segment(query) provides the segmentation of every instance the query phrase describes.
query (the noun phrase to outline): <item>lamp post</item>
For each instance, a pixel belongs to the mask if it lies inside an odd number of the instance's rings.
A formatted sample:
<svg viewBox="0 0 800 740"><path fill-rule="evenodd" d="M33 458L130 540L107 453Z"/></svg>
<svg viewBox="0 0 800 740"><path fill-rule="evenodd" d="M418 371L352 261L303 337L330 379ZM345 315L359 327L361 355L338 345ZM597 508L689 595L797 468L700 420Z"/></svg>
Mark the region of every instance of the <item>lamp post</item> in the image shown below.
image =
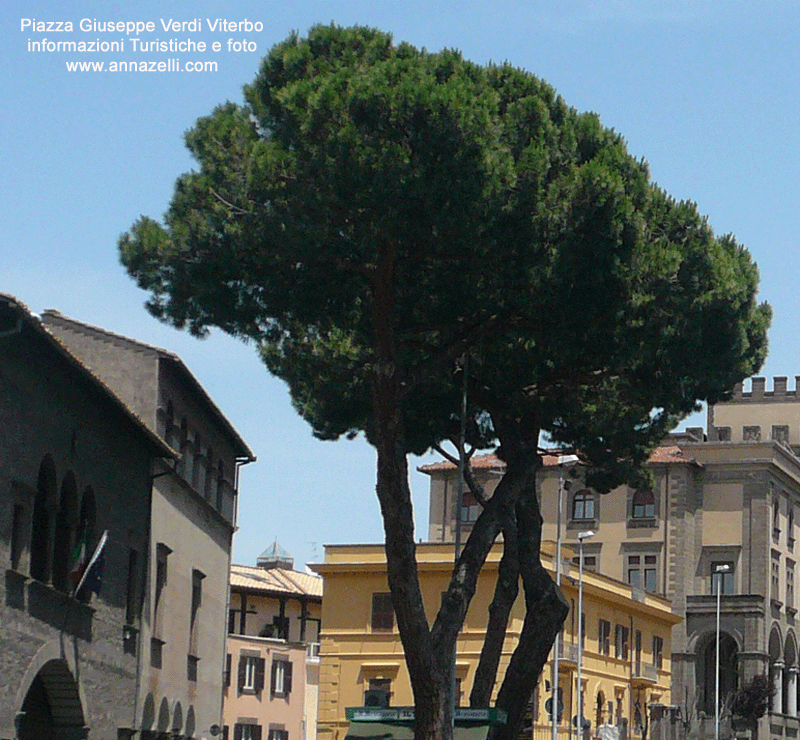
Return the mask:
<svg viewBox="0 0 800 740"><path fill-rule="evenodd" d="M582 675L583 643L583 568L584 540L593 536L595 531L583 531L578 533L579 547L579 576L578 599L578 631L579 637L578 642L577 665L577 713L576 717L577 725L577 735L579 739L583 730L583 698Z"/></svg>
<svg viewBox="0 0 800 740"><path fill-rule="evenodd" d="M720 564L715 567L714 574L717 575L716 584L717 595L716 606L716 638L715 663L715 740L719 740L720 716L719 690L720 676L720 662L719 658L720 644L720 612L723 574L730 570L730 564Z"/></svg>
<svg viewBox="0 0 800 740"><path fill-rule="evenodd" d="M555 585L560 588L561 578L561 559L563 504L563 493L569 491L572 482L564 479L564 466L577 463L580 459L575 455L565 455L558 458L559 470L559 483L557 507L557 524L555 562ZM553 653L551 683L552 688L551 705L551 740L557 740L558 734L558 723L560 698L559 691L559 667L561 636L560 628L556 634L553 647Z"/></svg>

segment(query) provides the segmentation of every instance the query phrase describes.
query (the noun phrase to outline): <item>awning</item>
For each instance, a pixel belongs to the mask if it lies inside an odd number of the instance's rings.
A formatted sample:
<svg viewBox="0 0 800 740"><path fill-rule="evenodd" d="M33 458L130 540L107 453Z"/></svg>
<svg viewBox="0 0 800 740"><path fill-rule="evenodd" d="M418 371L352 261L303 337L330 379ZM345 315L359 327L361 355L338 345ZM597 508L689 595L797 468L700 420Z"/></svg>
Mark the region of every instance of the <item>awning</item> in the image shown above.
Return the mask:
<svg viewBox="0 0 800 740"><path fill-rule="evenodd" d="M355 721L350 723L345 740L413 740L414 731L412 724L393 724L378 722L359 722ZM456 724L453 731L454 740L485 740L490 728L490 724L478 723Z"/></svg>

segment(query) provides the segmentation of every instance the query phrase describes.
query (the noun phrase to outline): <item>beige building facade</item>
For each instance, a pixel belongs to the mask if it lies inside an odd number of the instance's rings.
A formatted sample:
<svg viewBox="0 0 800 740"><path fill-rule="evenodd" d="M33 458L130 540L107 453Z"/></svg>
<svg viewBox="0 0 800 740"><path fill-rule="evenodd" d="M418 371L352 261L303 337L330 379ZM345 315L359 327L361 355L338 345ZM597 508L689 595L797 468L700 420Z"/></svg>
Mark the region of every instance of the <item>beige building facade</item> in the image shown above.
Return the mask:
<svg viewBox="0 0 800 740"><path fill-rule="evenodd" d="M293 570L293 560L276 543L260 556L256 566L232 565L230 577L230 604L224 689L224 717L223 738L235 740L312 740L316 739L319 674L319 647L321 616L322 580L319 576Z"/></svg>
<svg viewBox="0 0 800 740"><path fill-rule="evenodd" d="M774 737L795 737L800 730L798 687L798 657L796 567L798 554L796 517L800 509L800 395L786 387L786 378L775 378L773 390L767 390L764 378L755 378L747 391L737 386L730 400L708 410L709 434L697 427L669 437L650 457L654 486L638 491L624 485L603 496L583 484L580 467L562 466L557 456L546 456L539 483L545 538L556 539L560 489L562 507L562 535L565 545L576 545L579 530L593 530L596 534L585 545L588 566L630 585L632 595L652 593L668 597L676 614L683 618L672 631L672 699L689 735L713 736L715 682L717 589L720 588L720 691L723 702L723 735L732 733L727 708L733 693L756 674L770 675L776 694L759 730ZM447 462L424 467L431 478L430 539L451 540L455 521L456 469ZM505 465L491 454L473 458L475 473L489 492L493 490ZM461 524L467 532L479 510L467 495Z"/></svg>
<svg viewBox="0 0 800 740"><path fill-rule="evenodd" d="M318 737L322 740L344 740L348 729L345 708L366 706L413 707L413 700L402 647L389 600L384 548L378 545L326 546L324 563L311 566L324 577L324 588ZM678 620L665 599L647 593L634 600L626 584L587 570L584 575L584 715L594 725L621 727L625 733L644 722L641 707L654 703L670 705L670 630ZM488 612L503 546L496 545L483 569L459 639L456 667L458 705L466 706L487 626ZM448 543L426 543L417 546L420 581L429 622L433 619L452 572L453 546ZM563 708L558 736L569 737L569 719L577 714L576 685L578 626L573 609L564 630L559 676ZM551 666L546 666L532 702L526 737L549 738L551 730L545 704L550 696ZM524 603L521 595L513 608L499 672L497 689L520 633L524 616ZM564 593L573 606L577 603L577 570L567 557L563 585ZM543 562L552 572L554 544L544 543Z"/></svg>

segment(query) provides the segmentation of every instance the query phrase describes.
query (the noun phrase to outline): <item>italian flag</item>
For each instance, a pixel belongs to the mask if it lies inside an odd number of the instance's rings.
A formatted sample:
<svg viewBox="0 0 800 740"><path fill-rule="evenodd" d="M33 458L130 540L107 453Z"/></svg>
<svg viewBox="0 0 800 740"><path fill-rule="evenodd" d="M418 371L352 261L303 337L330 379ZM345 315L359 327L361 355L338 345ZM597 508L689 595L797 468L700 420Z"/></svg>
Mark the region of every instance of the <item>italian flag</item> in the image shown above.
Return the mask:
<svg viewBox="0 0 800 740"><path fill-rule="evenodd" d="M68 578L74 592L80 582L86 568L87 562L87 533L83 532L79 538L74 548L69 561L70 566Z"/></svg>

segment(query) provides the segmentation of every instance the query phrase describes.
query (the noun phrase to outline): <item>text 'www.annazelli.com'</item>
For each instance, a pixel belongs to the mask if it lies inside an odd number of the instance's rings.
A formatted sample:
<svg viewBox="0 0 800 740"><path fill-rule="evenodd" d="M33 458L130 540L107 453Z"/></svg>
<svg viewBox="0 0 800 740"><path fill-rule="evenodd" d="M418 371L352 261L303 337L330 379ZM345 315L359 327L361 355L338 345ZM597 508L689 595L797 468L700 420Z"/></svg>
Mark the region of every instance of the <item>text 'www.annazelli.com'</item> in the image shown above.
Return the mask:
<svg viewBox="0 0 800 740"><path fill-rule="evenodd" d="M165 60L155 61L66 61L67 72L95 72L118 73L151 73L155 72L168 73L197 73L218 72L218 65L216 61L190 61L182 62L177 58L170 58Z"/></svg>

